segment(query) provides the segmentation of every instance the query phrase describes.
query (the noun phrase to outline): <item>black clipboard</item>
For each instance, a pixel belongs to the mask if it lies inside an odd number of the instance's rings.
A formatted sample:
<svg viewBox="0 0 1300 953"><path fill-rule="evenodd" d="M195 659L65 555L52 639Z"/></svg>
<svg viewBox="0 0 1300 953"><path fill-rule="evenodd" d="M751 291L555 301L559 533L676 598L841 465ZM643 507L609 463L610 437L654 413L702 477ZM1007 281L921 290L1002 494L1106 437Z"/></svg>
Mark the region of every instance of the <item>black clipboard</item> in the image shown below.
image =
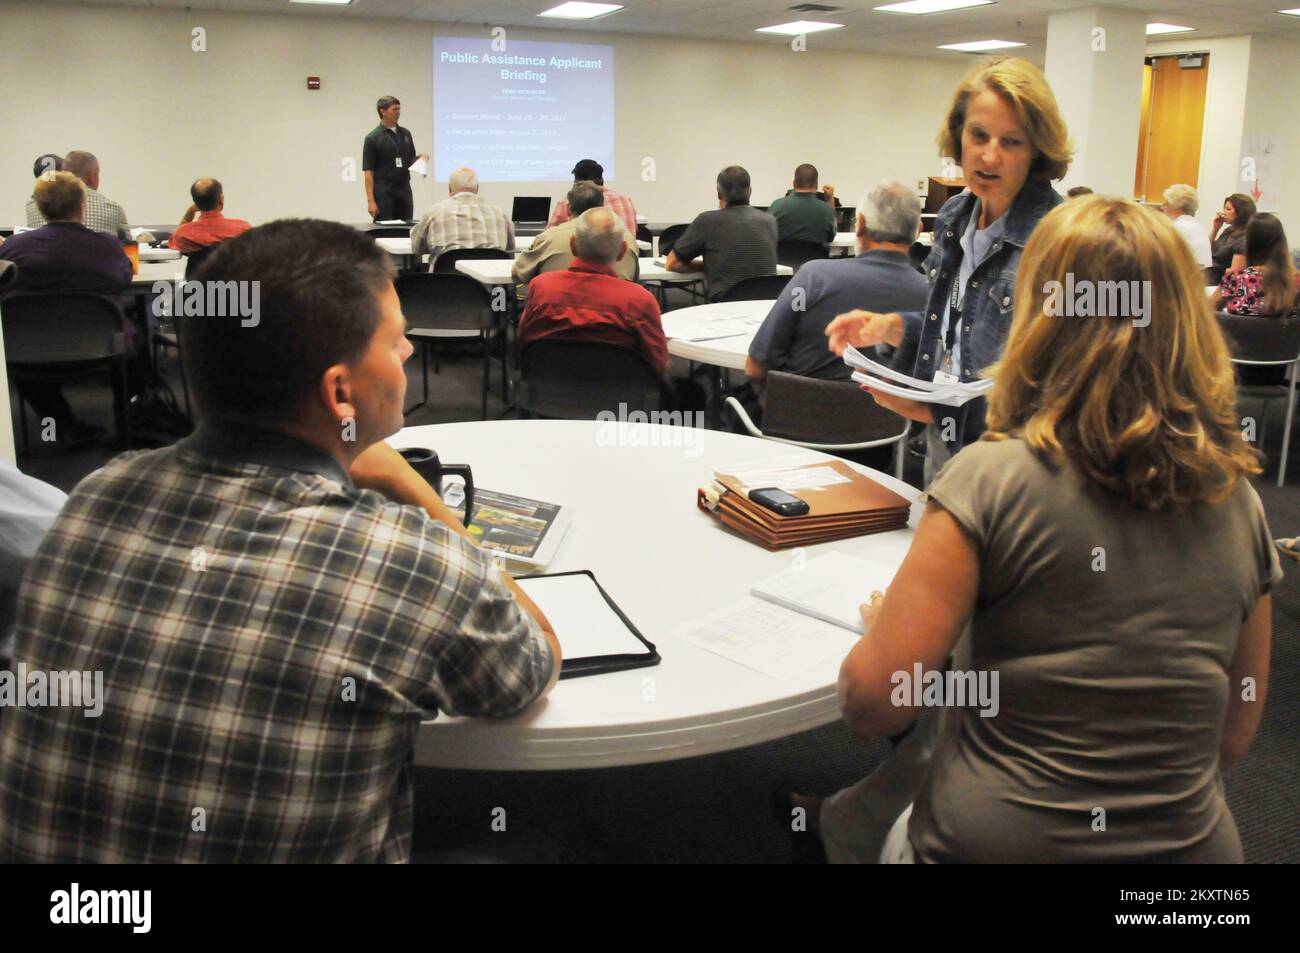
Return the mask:
<svg viewBox="0 0 1300 953"><path fill-rule="evenodd" d="M574 678L633 669L656 666L662 661L655 645L647 640L598 582L589 569L557 573L540 573L516 577L518 581L537 578L550 578L583 575L588 577L606 603L636 639L646 646L647 654L615 654L574 659L565 658L562 663L560 679Z"/></svg>

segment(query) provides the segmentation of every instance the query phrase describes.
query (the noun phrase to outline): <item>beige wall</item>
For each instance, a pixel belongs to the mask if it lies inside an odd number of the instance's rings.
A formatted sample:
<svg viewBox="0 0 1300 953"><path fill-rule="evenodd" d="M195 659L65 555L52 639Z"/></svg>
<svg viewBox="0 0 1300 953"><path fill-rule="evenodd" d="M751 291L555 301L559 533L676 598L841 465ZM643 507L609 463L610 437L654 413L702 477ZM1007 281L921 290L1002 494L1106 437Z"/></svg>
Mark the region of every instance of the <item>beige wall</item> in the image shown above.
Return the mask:
<svg viewBox="0 0 1300 953"><path fill-rule="evenodd" d="M1242 135L1269 135L1281 149L1279 188L1280 201L1262 204L1261 211L1271 211L1282 220L1292 247L1300 247L1300 112L1295 105L1300 95L1300 43L1273 37L1253 37ZM1250 183L1242 182L1237 190L1249 193Z"/></svg>
<svg viewBox="0 0 1300 953"><path fill-rule="evenodd" d="M372 105L379 94L397 94L418 147L431 152L431 51L433 35L481 35L465 25L24 3L4 4L0 47L9 103L0 122L0 223L20 223L36 155L85 147L101 156L103 192L123 204L132 223L173 222L188 204L188 186L197 175L216 175L227 188L227 213L257 222L298 214L361 222L366 218L363 185L343 180L344 159L360 160L361 137L377 122ZM950 91L968 63L832 52L792 52L788 47L520 29L510 37L613 44L616 52L616 164L611 183L633 195L641 212L653 220L685 220L716 203L712 177L724 164L743 163L755 178L755 204L766 204L785 190L796 163L813 161L849 204L876 179L892 175L909 182L940 171L934 140ZM506 207L512 194L563 194L563 185L484 184L483 194ZM445 194L445 183L415 182L417 209ZM207 53L192 52L190 31L205 28ZM641 181L641 158L655 158L657 181ZM320 92L305 90L308 74L323 78Z"/></svg>

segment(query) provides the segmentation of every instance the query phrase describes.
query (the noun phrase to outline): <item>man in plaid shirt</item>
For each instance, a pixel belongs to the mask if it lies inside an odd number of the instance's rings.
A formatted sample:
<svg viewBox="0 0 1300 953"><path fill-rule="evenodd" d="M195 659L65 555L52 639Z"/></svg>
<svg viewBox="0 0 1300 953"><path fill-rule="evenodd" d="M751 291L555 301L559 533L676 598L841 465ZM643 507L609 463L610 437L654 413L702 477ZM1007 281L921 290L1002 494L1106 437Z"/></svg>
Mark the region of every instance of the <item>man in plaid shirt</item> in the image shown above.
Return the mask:
<svg viewBox="0 0 1300 953"><path fill-rule="evenodd" d="M257 320L209 315L185 318L186 362L202 418L198 432L171 448L121 455L77 485L29 564L18 599L14 659L32 671L103 672L101 716L71 707L16 707L6 711L0 738L0 862L245 862L406 861L411 853L413 739L420 721L438 713L499 718L519 712L550 690L559 674L559 646L543 614L469 537L427 484L382 440L400 428L410 346L386 255L366 235L341 224L300 220L271 223L218 246L198 276L201 281L260 281Z"/></svg>
<svg viewBox="0 0 1300 953"><path fill-rule="evenodd" d="M84 213L84 225L93 231L106 233L121 238L127 229L127 219L122 206L108 198L98 191L100 180L100 168L98 159L91 153L84 151L72 151L63 160L62 168L52 171L67 171L76 175L86 186L86 197ZM27 226L34 229L43 226L47 223L33 199L27 204Z"/></svg>
<svg viewBox="0 0 1300 953"><path fill-rule="evenodd" d="M472 169L462 167L452 172L448 184L449 198L432 206L411 232L412 251L415 256L430 255L429 271L433 270L438 257L444 252L459 249L482 249L487 248L513 251L515 246L514 224L505 213L479 196L479 179Z"/></svg>
<svg viewBox="0 0 1300 953"><path fill-rule="evenodd" d="M605 185L603 177L603 166L595 160L585 159L577 162L572 173L576 182L590 182L601 188L604 195L604 207L608 208L620 217L633 235L637 233L638 226L636 209L631 198ZM567 197L556 202L547 224L548 228L567 221L572 217Z"/></svg>

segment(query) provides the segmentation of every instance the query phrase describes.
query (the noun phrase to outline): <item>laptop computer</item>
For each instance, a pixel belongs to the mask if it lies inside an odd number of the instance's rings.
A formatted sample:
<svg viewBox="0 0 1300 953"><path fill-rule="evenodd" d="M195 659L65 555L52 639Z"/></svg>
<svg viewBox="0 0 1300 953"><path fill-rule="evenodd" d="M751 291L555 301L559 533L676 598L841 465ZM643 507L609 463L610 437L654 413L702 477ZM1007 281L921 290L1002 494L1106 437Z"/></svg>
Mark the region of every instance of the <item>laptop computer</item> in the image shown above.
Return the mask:
<svg viewBox="0 0 1300 953"><path fill-rule="evenodd" d="M547 196L516 196L513 200L511 219L515 226L516 234L537 234L544 229L549 218L551 199Z"/></svg>

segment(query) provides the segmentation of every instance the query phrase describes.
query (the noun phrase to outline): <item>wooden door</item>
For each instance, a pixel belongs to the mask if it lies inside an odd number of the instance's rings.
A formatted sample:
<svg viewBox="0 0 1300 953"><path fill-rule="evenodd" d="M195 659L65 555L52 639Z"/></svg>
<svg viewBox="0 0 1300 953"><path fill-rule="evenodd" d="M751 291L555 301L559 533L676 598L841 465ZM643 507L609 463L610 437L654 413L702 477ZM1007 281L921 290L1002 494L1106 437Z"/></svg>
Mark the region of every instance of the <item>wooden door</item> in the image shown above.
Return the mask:
<svg viewBox="0 0 1300 953"><path fill-rule="evenodd" d="M1202 61L1199 67L1183 69L1177 56L1157 57L1144 68L1143 96L1137 168L1135 178L1135 198L1154 202L1162 202L1163 190L1174 183L1185 183L1195 187L1198 182L1209 54L1197 54Z"/></svg>

